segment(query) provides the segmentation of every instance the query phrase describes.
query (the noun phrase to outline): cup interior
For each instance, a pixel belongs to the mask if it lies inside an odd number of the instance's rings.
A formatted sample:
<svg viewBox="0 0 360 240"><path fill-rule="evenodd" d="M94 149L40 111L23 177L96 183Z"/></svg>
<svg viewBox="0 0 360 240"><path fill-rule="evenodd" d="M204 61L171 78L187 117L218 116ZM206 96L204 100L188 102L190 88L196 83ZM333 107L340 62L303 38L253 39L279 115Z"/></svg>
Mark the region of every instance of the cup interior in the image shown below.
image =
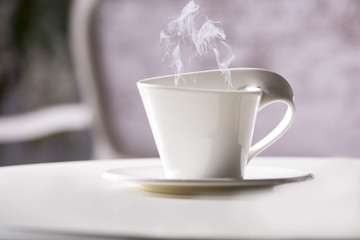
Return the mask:
<svg viewBox="0 0 360 240"><path fill-rule="evenodd" d="M223 72L219 70L213 70L200 72L186 73L179 75L180 79L176 85L175 79L177 75L171 75L159 77L151 78L139 81L139 84L145 84L149 87L154 86L159 87L174 88L188 90L217 91L233 91L240 92L238 91L251 92L257 92L261 91L258 85L249 83L248 79L252 77L250 73L251 72L257 71L257 69L228 69L232 77L232 86L227 83L224 76Z"/></svg>

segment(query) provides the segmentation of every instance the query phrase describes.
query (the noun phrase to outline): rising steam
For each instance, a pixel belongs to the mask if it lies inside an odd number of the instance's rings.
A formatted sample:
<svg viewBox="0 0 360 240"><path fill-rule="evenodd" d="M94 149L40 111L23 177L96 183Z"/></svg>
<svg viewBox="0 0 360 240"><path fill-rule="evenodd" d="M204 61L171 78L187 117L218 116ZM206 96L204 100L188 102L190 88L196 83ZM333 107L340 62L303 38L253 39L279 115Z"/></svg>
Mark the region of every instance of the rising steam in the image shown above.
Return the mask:
<svg viewBox="0 0 360 240"><path fill-rule="evenodd" d="M184 72L184 68L181 57L181 49L187 44L195 47L196 54L200 56L204 56L212 52L215 56L218 68L222 71L225 80L229 87L232 87L231 77L230 72L226 70L235 57L229 44L225 43L226 36L223 30L218 26L221 22L211 20L205 17L205 21L200 28L196 28L195 18L199 13L200 6L191 1L181 10L180 16L168 23L166 29L160 32L160 41L165 47L165 51L164 60L169 60L169 66L174 70L176 75L175 80L175 84L177 85L179 81L179 74ZM221 53L220 48L228 53L224 57Z"/></svg>

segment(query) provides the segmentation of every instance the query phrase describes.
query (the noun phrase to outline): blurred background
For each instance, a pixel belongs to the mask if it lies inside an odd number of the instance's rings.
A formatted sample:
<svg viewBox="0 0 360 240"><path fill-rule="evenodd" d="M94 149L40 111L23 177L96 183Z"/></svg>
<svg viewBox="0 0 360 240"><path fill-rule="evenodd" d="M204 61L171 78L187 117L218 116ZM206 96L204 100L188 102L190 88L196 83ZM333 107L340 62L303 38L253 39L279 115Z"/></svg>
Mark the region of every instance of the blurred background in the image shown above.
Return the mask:
<svg viewBox="0 0 360 240"><path fill-rule="evenodd" d="M28 0L0 0L0 7L0 117L9 117L60 104L80 101L79 91L74 77L68 38L69 32L69 13L71 1L62 0L56 1ZM24 142L20 141L0 142L0 165L11 165L15 164L86 159L90 157L91 147L91 141L88 131L80 131L76 132L66 132L42 137ZM24 124L32 124L25 121Z"/></svg>
<svg viewBox="0 0 360 240"><path fill-rule="evenodd" d="M33 139L7 141L6 137L0 138L0 165L79 160L128 156L142 157L158 156L136 86L136 80L172 73L171 69L161 61L163 52L159 40L160 32L172 18L177 16L188 1L146 0L81 0L77 1L63 0L50 1L42 0L0 0L0 130L2 117L8 122L14 118L20 119L25 114L63 104L86 104L93 118L88 127L56 132ZM294 124L282 138L261 154L267 156L333 156L360 157L359 139L360 133L360 33L360 2L355 0L332 1L316 0L293 1L289 0L228 0L222 1L210 0L194 1L200 5L200 13L215 21L219 21L227 36L227 41L233 48L236 58L230 67L250 67L263 68L279 73L288 80L293 87L297 114ZM260 139L276 125L285 109L281 104L275 104L260 112L253 141ZM187 72L217 68L213 55L202 59L191 63ZM82 64L91 58L87 75ZM37 125L32 121L23 120L19 125ZM78 24L88 7L88 20L85 16L82 24ZM87 86L93 86L98 94L91 93ZM90 46L82 49L81 39ZM100 151L110 145L111 151ZM88 56L84 54L87 50L92 53Z"/></svg>

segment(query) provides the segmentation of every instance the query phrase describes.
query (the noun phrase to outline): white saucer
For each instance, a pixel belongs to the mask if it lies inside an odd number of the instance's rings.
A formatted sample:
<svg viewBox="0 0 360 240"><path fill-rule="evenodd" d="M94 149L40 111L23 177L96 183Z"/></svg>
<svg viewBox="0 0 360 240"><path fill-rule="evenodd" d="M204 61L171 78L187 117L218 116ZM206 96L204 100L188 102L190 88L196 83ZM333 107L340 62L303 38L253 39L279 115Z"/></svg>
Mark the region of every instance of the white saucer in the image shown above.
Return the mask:
<svg viewBox="0 0 360 240"><path fill-rule="evenodd" d="M302 181L312 178L311 173L293 169L262 166L247 166L244 179L222 178L196 179L167 179L161 165L155 164L157 165L129 167L124 167L107 170L103 175L103 178L118 182L129 182L139 184L145 190L156 192L182 192L190 190L204 190L239 187L252 186L268 186L286 183Z"/></svg>

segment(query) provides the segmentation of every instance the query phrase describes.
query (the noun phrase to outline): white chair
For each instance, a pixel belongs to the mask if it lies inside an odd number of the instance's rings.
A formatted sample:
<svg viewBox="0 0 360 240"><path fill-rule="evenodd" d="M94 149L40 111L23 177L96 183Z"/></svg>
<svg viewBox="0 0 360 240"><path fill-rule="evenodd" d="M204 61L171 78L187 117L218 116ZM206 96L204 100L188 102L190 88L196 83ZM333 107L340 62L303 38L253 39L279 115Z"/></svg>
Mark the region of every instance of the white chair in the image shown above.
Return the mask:
<svg viewBox="0 0 360 240"><path fill-rule="evenodd" d="M111 122L109 115L108 105L106 103L106 95L102 81L101 71L97 58L96 38L94 37L96 12L99 0L80 0L74 2L71 9L69 25L70 27L70 43L76 78L80 91L82 103L66 104L52 106L34 111L16 115L0 117L0 144L21 142L34 140L58 133L90 129L93 149L91 158L94 159L131 157L142 156L156 156L156 150L153 142L152 150L152 154L144 153L137 154L137 151L128 152L118 148L114 134L109 123ZM151 135L149 129L147 135ZM142 121L147 121L145 117Z"/></svg>

